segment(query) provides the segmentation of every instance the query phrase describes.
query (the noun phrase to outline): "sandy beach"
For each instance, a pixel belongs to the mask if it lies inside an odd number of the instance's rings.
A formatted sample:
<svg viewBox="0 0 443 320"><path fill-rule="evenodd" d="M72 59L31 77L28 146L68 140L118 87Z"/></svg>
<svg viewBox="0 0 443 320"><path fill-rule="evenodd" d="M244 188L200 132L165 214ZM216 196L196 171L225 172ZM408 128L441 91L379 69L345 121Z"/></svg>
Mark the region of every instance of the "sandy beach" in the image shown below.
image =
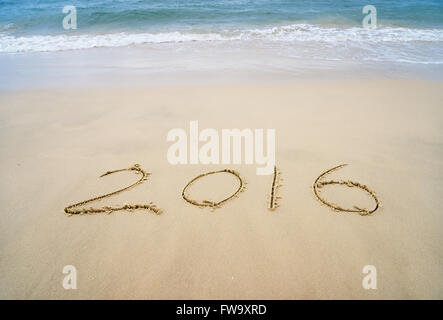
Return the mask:
<svg viewBox="0 0 443 320"><path fill-rule="evenodd" d="M0 213L0 299L442 299L443 261L442 211L443 161L443 85L440 81L380 80L307 82L261 85L193 85L129 88L77 88L5 91L0 93ZM276 162L284 178L279 209L271 212L266 208L272 176L257 176L254 165L172 165L165 159L170 142L165 141L168 131L174 128L186 129L191 120L198 120L201 128L274 128L276 132ZM319 203L313 195L312 183L323 171L343 163L350 164L330 177L361 182L375 191L383 207L371 216L335 212ZM240 196L213 212L190 205L181 198L182 189L190 179L204 172L226 168L237 170L249 185ZM90 205L97 207L114 204L155 202L164 212L160 215L139 211L66 217L63 210L66 206L132 184L137 178L128 171L100 178L106 171L130 167L136 163L152 174L146 182L131 190ZM195 198L204 193L219 199L233 190L230 177L213 176L192 189ZM361 191L332 186L325 195L344 206L374 205ZM78 289L64 290L62 268L67 265L74 265L78 272ZM377 269L377 290L365 290L362 286L364 265L374 265Z"/></svg>

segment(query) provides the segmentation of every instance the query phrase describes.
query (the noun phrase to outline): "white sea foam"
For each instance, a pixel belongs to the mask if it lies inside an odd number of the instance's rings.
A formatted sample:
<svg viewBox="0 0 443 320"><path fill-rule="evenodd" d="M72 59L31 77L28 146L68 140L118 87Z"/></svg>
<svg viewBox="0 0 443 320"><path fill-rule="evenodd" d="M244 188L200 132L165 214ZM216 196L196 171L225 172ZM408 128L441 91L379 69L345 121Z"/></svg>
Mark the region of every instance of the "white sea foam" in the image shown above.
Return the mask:
<svg viewBox="0 0 443 320"><path fill-rule="evenodd" d="M294 24L290 25L258 29L248 29L226 30L205 33L188 31L184 32L142 33L79 34L75 35L49 35L15 36L5 33L0 33L0 53L36 52L73 50L103 47L117 47L146 44L153 44L177 42L237 41L248 40L254 40L276 42L307 42L317 43L341 47L345 44L375 44L398 45L409 43L416 43L421 44L425 43L443 45L443 29L416 29L387 27L375 29L366 29L357 27L351 28L330 28L307 24Z"/></svg>
<svg viewBox="0 0 443 320"><path fill-rule="evenodd" d="M7 52L11 53L18 52L32 52L55 51L87 49L101 47L118 47L151 43L180 42L218 40L224 40L220 34L198 34L174 32L168 33L159 33L155 34L149 33L137 33L131 34L127 33L99 34L65 35L42 35L21 37L17 37L5 35L0 35L0 52Z"/></svg>

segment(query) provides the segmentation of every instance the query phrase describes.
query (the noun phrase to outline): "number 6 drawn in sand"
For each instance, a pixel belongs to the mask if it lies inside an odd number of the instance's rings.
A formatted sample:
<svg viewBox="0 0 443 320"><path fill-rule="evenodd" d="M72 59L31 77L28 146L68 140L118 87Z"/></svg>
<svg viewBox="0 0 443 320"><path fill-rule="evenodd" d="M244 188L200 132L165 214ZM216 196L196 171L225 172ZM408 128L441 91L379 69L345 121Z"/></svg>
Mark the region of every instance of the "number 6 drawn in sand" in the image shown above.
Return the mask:
<svg viewBox="0 0 443 320"><path fill-rule="evenodd" d="M360 184L360 183L348 180L347 181L341 180L339 181L335 180L325 181L321 181L325 176L332 172L342 168L348 164L342 164L326 171L319 176L315 181L313 185L314 194L321 203L331 208L332 210L340 212L347 212L358 213L363 216L371 215L380 207L380 203L374 192L365 185ZM374 208L370 210L363 208L359 208L358 206L354 206L353 209L346 209L339 206L335 204L328 202L320 197L320 189L324 186L334 184L341 185L345 185L348 187L356 187L361 189L368 193L374 200L376 204Z"/></svg>
<svg viewBox="0 0 443 320"><path fill-rule="evenodd" d="M156 214L161 214L163 211L151 202L148 204L142 204L128 205L128 204L118 207L114 207L106 206L99 208L93 208L93 207L81 209L77 209L77 207L84 205L88 203L106 198L127 190L140 184L144 182L150 174L142 169L140 167L137 163L135 165L129 168L116 170L107 172L99 177L103 177L109 175L113 173L125 171L131 171L142 175L140 179L134 183L128 186L113 192L92 198L69 206L64 209L65 213L70 216L76 214L84 215L82 214L105 213L109 214L114 211L125 210L130 211L136 209L145 209L152 212Z"/></svg>

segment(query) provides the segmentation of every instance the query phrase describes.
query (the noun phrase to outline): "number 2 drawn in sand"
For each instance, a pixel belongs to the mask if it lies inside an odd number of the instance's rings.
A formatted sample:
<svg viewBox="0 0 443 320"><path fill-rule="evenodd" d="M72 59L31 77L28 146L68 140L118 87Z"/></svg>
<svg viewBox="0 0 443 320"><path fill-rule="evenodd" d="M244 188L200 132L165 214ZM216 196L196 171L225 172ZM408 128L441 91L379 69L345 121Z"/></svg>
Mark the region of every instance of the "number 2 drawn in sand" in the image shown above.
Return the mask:
<svg viewBox="0 0 443 320"><path fill-rule="evenodd" d="M130 211L138 209L144 209L152 212L158 215L162 213L161 209L151 202L148 204L137 204L133 205L127 204L117 207L106 206L99 208L92 208L94 207L80 209L76 207L82 206L88 203L106 198L125 191L138 185L146 181L150 173L147 172L140 168L139 164L135 164L135 165L129 168L116 170L107 172L99 177L103 177L117 172L128 171L134 172L136 174L140 174L142 175L140 179L134 183L128 186L113 192L99 196L83 201L70 205L64 209L65 213L70 216L80 214L80 215L87 214L101 213L105 213L109 214L114 211L125 210Z"/></svg>

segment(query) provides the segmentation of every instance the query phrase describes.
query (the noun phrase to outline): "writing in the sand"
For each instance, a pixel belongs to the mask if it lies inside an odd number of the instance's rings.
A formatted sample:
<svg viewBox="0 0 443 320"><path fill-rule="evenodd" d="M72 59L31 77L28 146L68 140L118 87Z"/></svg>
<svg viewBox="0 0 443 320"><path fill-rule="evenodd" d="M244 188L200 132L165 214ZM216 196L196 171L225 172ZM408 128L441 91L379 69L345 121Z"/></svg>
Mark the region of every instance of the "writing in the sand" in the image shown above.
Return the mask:
<svg viewBox="0 0 443 320"><path fill-rule="evenodd" d="M350 180L325 180L326 176L346 166L346 164L342 164L325 171L316 178L312 186L313 191L315 196L320 203L327 206L333 210L339 212L357 213L363 216L371 215L381 207L380 202L374 191L364 184ZM224 169L200 174L189 181L183 189L181 194L183 199L190 204L202 208L210 208L212 211L239 197L242 192L246 189L246 182L238 171L230 169ZM131 212L135 210L146 210L158 215L164 212L157 205L152 202L141 204L127 204L115 207L107 206L96 208L92 207L88 208L84 208L85 204L106 198L128 190L141 184L152 174L142 169L138 163L128 168L120 169L106 172L100 177L104 177L114 173L125 171L129 171L141 176L135 183L115 191L67 206L64 210L69 216L79 214L110 213L114 211L124 210ZM217 174L233 175L238 180L238 185L233 193L229 196L223 199L215 200L196 200L189 192L190 186L194 184L199 180L208 176L216 175ZM336 204L325 199L321 193L323 189L332 186L342 186L359 189L367 193L374 201L375 205L372 209L368 209L355 205L351 208L344 208ZM278 199L281 199L277 192L280 185L280 172L274 165L274 172L271 184L271 189L268 198L268 209L273 210L279 207Z"/></svg>

